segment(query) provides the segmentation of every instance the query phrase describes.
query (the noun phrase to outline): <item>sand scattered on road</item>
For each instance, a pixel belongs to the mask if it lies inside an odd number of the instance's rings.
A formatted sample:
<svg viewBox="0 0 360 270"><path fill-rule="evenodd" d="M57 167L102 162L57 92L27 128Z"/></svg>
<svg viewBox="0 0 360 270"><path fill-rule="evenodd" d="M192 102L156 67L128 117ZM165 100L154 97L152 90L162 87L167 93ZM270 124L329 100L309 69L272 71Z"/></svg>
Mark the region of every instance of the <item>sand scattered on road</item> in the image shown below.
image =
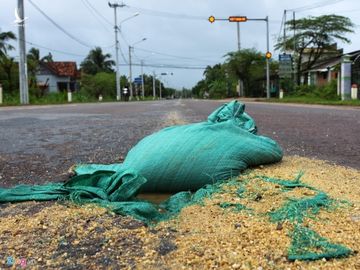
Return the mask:
<svg viewBox="0 0 360 270"><path fill-rule="evenodd" d="M127 217L116 216L104 209L92 205L78 206L64 202L37 203L33 202L0 206L0 267L6 267L6 257L26 258L33 268L43 269L44 267L58 269L72 266L81 269L116 269L120 266L126 269L360 269L360 223L360 171L334 165L321 161L297 157L285 157L282 163L257 168L251 171L249 175L238 178L242 181L253 175L265 175L278 178L293 179L301 170L305 171L302 181L327 193L333 198L350 201L353 205L347 205L331 210L322 210L315 219L306 219L304 223L332 242L344 245L353 250L354 254L348 258L307 262L291 262L287 260L287 253L291 240L288 235L292 227L290 223L278 224L270 223L266 215L260 215L280 207L288 197L300 197L304 195L311 195L309 190L299 189L285 193L280 191L276 185L256 180L247 183L247 191L250 195L243 199L239 198L232 186L227 186L224 191L204 201L204 205L195 205L185 208L177 218L159 224L155 227L146 227L142 223ZM234 211L230 208L224 209L218 205L224 202L241 203L255 211Z"/></svg>

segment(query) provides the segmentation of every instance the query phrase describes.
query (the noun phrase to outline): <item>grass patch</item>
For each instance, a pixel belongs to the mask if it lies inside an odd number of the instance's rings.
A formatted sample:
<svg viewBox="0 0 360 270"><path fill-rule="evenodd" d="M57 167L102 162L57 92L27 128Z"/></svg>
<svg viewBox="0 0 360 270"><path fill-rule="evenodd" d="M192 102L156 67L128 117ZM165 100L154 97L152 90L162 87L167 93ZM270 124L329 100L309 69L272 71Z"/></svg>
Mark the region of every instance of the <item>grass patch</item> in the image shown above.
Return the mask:
<svg viewBox="0 0 360 270"><path fill-rule="evenodd" d="M344 100L346 101L338 100L331 100L314 97L302 96L298 97L294 96L290 97L285 97L282 99L272 98L268 100L265 100L265 101L277 103L291 103L310 104L331 105L336 105L355 106L360 106L360 100ZM263 99L260 101L264 101Z"/></svg>

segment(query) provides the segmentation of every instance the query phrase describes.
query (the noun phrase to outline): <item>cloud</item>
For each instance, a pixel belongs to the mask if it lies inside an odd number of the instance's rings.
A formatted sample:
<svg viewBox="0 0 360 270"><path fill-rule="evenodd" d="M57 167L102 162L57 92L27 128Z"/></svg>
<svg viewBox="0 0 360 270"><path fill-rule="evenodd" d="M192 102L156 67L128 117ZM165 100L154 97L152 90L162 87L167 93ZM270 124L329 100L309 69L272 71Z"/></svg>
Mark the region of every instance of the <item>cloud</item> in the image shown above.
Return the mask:
<svg viewBox="0 0 360 270"><path fill-rule="evenodd" d="M130 6L119 9L119 21L131 15L136 11L141 12L139 16L123 23L122 30L127 42L131 44L146 36L147 40L136 47L159 52L165 54L183 56L197 59L187 59L172 57L140 50L135 48L134 63L140 63L140 59L145 59L146 64L169 64L185 66L203 66L210 65L223 61L223 57L227 52L237 50L236 24L217 21L211 25L206 19L211 15L220 18L226 18L231 15L242 15L252 18L263 18L268 15L270 19L270 48L273 47L275 37L279 34L281 20L283 15L283 10L315 3L310 0L305 0L300 3L276 0L255 0L251 1L231 0L185 0L181 1L167 0L133 0L124 2ZM31 0L37 5L50 17L77 38L92 46L108 46L114 44L114 29L108 22L112 23L114 19L113 9L109 8L107 1L91 0ZM86 55L89 49L65 35L47 20L25 0L25 14L29 18L26 23L26 38L30 41L48 48L81 55ZM261 51L266 51L266 33L265 22L247 22L241 24L241 44L243 48L254 47ZM155 70L157 73L169 71L175 74L164 78L169 86L179 88L184 87L191 87L202 78L203 70L189 70L145 67L145 72L149 73ZM360 19L355 11L360 9L360 2L355 0L345 0L333 5L296 14L297 17L309 15L317 15L340 12L340 15L349 16L356 24L360 25ZM0 26L2 31L13 31L17 33L16 27L13 23L16 1L8 1L2 0L0 14ZM55 60L71 60L81 62L83 57L63 54L55 51L53 53ZM352 44L344 46L345 51L358 50L359 38L355 35L351 35ZM121 38L120 43L126 58L128 57L128 44ZM97 15L89 6L88 1L106 20ZM120 70L122 74L128 74L128 67L122 66ZM140 72L140 67L134 67L133 73L136 77ZM115 56L114 47L103 49ZM49 50L40 48L41 55L46 55ZM185 16L171 16L171 13L180 14ZM31 47L28 43L27 48Z"/></svg>

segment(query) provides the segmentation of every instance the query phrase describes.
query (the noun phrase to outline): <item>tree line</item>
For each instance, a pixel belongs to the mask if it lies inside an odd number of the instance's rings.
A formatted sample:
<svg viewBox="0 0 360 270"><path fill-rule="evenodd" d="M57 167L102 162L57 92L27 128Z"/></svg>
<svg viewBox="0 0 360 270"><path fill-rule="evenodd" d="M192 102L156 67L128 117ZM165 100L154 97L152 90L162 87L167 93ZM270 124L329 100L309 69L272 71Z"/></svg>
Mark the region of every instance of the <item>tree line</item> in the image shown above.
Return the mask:
<svg viewBox="0 0 360 270"><path fill-rule="evenodd" d="M115 62L111 59L111 55L103 52L99 46L90 51L84 60L80 64L81 75L80 84L80 91L82 96L88 96L91 98L96 98L100 95L108 99L115 99L116 95L116 75L114 70ZM8 55L10 51L16 49L11 45L11 41L15 41L17 36L12 32L0 32L0 82L3 88L5 95L18 95L19 90L19 73L18 64L13 56ZM50 53L43 57L40 57L40 50L36 48L30 48L27 55L28 78L30 95L40 98L48 93L38 86L36 76L41 64L53 62L54 60L52 54ZM165 86L159 79L155 77L155 90L156 96L159 96L161 86L162 97L173 96L176 90ZM153 96L153 75L143 74L144 82L145 96ZM123 75L120 78L120 86L129 88L130 83L127 77ZM134 94L142 95L140 90L141 86L134 85Z"/></svg>
<svg viewBox="0 0 360 270"><path fill-rule="evenodd" d="M354 25L349 18L337 15L324 15L316 17L312 16L295 20L287 21L285 25L285 31L288 35L278 37L274 48L282 53L291 54L293 63L293 78L286 80L281 80L278 75L279 63L273 59L270 60L271 92L275 93L281 88L285 88L290 91L297 89L302 85L308 85L308 73L320 60L324 60L326 54L330 51L334 51L334 46L337 42L350 43L351 41L346 35L354 32ZM197 83L192 89L193 95L202 98L221 98L237 96L236 85L240 82L244 95L250 97L260 97L265 96L265 73L264 69L265 65L265 59L264 54L255 49L244 49L239 51L226 54L224 63L220 63L213 66L208 66L203 75L204 78ZM340 55L335 50L335 54Z"/></svg>

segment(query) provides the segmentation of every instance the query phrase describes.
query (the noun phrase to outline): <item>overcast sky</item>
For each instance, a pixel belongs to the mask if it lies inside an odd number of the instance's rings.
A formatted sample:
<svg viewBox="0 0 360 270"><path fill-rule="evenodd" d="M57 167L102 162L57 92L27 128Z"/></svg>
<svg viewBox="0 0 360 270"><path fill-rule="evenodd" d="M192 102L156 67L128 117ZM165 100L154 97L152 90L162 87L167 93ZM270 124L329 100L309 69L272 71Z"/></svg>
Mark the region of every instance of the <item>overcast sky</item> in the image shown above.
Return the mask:
<svg viewBox="0 0 360 270"><path fill-rule="evenodd" d="M210 24L207 19L211 14L218 18L226 18L232 15L243 15L249 18L264 18L269 15L270 23L270 49L276 58L277 52L273 52L273 44L279 32L284 11L318 3L334 3L318 8L296 12L296 18L312 15L335 14L347 16L356 24L356 33L348 36L353 42L349 45L339 44L347 52L360 49L360 38L358 33L360 22L360 0L330 0L326 1L320 0L287 1L283 0L184 0L180 1L168 0L128 0L123 2L128 6L118 9L118 20L122 21L137 12L141 14L121 24L122 34L120 42L124 57L120 56L120 64L124 65L128 60L128 46L144 38L148 40L135 45L133 61L137 65L143 58L145 65L174 65L182 67L203 67L225 61L223 57L226 53L237 49L236 24L225 21L220 21ZM114 36L114 10L109 7L107 0L31 0L37 6L78 41L72 39L56 27L37 10L31 4L29 0L24 0L25 4L26 28L26 37L27 41L36 45L27 44L27 50L33 47L45 47L40 49L41 56L52 53L55 61L76 61L79 65L91 48L99 45L115 59ZM194 86L202 77L203 69L182 69L150 67L144 67L144 73L155 73L168 72L174 75L162 76L166 86L178 88ZM266 53L266 28L264 22L247 22L241 24L241 48L248 48L253 47ZM17 35L17 28L14 23L17 0L0 0L0 25L1 31L14 31ZM120 73L128 75L129 66L121 66ZM140 67L133 67L133 78L141 73ZM17 57L19 51L13 51L12 55ZM289 12L288 19L293 16Z"/></svg>

